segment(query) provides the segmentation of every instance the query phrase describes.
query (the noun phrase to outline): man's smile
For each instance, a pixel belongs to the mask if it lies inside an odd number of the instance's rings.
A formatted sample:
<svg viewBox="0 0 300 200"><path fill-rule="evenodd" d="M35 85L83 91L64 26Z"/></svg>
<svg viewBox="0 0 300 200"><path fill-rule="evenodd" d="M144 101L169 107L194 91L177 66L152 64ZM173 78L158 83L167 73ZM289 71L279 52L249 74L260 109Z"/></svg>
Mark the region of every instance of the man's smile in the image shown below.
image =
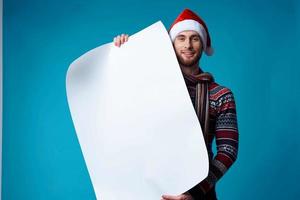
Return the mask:
<svg viewBox="0 0 300 200"><path fill-rule="evenodd" d="M184 55L186 57L193 57L195 53L196 52L188 51L183 51L181 52L183 56Z"/></svg>

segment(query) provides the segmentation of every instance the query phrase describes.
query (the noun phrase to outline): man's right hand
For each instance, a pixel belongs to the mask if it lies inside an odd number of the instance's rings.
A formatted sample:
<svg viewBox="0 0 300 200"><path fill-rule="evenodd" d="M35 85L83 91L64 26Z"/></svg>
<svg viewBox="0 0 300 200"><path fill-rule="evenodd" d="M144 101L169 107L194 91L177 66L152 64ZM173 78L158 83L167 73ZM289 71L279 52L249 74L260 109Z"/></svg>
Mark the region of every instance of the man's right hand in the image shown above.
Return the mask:
<svg viewBox="0 0 300 200"><path fill-rule="evenodd" d="M119 35L113 38L115 39L113 41L116 47L117 45L119 47L123 44L128 41L129 35L127 34L122 34L120 35Z"/></svg>

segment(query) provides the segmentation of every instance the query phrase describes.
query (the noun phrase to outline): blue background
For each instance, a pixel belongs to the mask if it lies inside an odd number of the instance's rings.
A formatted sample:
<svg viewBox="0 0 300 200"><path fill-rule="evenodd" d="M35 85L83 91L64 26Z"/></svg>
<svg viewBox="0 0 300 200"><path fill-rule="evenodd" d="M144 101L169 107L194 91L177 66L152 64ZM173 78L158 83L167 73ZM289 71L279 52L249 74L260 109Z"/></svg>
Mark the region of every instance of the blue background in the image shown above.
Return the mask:
<svg viewBox="0 0 300 200"><path fill-rule="evenodd" d="M185 7L189 7L203 17L208 25L216 55L209 57L204 56L200 64L205 70L213 73L217 82L231 88L235 95L237 106L240 136L240 147L237 161L217 184L218 195L221 200L284 199L299 199L300 192L298 178L300 178L299 141L300 107L298 101L300 97L299 71L300 1L284 0L254 0L250 1L240 0L205 1L197 0L158 1L138 0L117 1L75 0L4 0L4 58L3 153L3 174L2 178L3 200L11 200L96 199L93 190L68 109L65 88L65 76L70 63L85 52L100 45L111 41L114 36L123 32L133 34L161 19L167 28Z"/></svg>

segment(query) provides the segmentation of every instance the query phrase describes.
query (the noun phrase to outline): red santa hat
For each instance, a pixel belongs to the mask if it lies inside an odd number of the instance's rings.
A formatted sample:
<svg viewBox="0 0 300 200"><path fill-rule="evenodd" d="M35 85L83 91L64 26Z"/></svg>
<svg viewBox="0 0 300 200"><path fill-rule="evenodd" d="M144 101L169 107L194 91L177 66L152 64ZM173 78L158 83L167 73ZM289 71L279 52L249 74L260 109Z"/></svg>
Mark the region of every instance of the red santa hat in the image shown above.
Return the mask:
<svg viewBox="0 0 300 200"><path fill-rule="evenodd" d="M209 34L208 29L204 21L196 14L190 10L189 9L185 9L176 19L169 29L169 34L172 41L174 41L176 37L180 32L188 30L196 31L199 35L203 44L203 51L209 56L213 54L213 49L211 45L211 40Z"/></svg>

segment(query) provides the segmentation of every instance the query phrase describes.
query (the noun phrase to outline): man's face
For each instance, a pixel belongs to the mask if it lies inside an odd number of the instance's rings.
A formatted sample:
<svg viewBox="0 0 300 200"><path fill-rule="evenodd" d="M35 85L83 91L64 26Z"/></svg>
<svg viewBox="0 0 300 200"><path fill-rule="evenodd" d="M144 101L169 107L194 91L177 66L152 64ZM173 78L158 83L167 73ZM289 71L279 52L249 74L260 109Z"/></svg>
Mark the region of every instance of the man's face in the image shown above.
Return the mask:
<svg viewBox="0 0 300 200"><path fill-rule="evenodd" d="M192 66L198 62L201 57L202 53L202 43L200 37L198 33L194 31L183 31L178 34L175 39L173 43L174 48L176 53L176 55L180 64L186 66Z"/></svg>

